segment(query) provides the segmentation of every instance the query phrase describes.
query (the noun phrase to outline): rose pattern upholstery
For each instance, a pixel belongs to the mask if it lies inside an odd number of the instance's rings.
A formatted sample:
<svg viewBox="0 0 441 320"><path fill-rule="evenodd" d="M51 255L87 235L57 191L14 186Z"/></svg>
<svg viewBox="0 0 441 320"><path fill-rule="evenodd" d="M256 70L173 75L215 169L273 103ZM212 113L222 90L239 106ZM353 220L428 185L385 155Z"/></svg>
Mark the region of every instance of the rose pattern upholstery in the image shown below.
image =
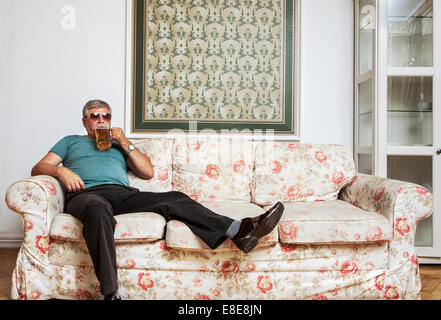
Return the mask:
<svg viewBox="0 0 441 320"><path fill-rule="evenodd" d="M352 180L356 173L351 151L346 147L338 145L319 145L266 141L258 144L256 148L255 165L255 174L253 188L253 203L264 206L280 201L284 202L330 200L337 199L338 193L342 188Z"/></svg>
<svg viewBox="0 0 441 320"><path fill-rule="evenodd" d="M398 277L386 277L385 285L395 289L397 295L402 296L408 295L411 298L418 296L421 288L417 256L414 246L415 233L418 221L429 217L433 210L433 198L431 193L426 189L416 184L390 179L368 175L360 174L353 179L353 180L340 194L341 199L362 209L380 213L388 219L393 238L389 243L389 266L388 273L407 274L408 279L404 276L400 279L411 287L406 289L406 287L396 281Z"/></svg>
<svg viewBox="0 0 441 320"><path fill-rule="evenodd" d="M115 233L120 291L123 299L398 299L419 299L421 287L417 257L413 244L417 222L431 215L433 202L431 193L416 184L354 173L350 181L341 180L337 200L332 189L325 191L333 195L326 200L308 198L301 201L284 201L286 212L277 229L262 241L256 249L248 254L243 254L226 241L218 250L207 249L184 225L171 221L167 225L155 213L141 213L121 215ZM81 236L81 223L63 211L64 200L62 184L50 176L36 176L15 182L7 190L5 199L10 209L24 217L24 238L13 273L11 295L12 299L102 299L87 248ZM223 169L219 174L230 187L235 164L242 168L242 162L251 166L251 180L249 200L241 194L233 194L227 186L192 180L206 175L206 161L189 168L197 172L192 178L182 177L180 191L199 192L196 200L222 214L230 214L238 217L242 214L252 215L267 208L272 200L271 188L255 189L258 165L257 152L264 142L250 143L252 162L236 152L230 158L231 168L220 162L211 163ZM319 239L311 232L305 231L303 235L304 243L294 240L302 235L298 228L295 233L289 224L294 218L305 222L304 216L310 216L309 221L325 226L325 218L336 226L322 231L324 239ZM339 161L325 145L300 145L307 150L322 150L328 159L335 161L331 167L315 168L317 175L332 177L333 168L346 166L351 173L347 157ZM183 156L174 149L177 145L188 147L179 140L173 142L170 158L161 164L153 162L155 167L172 165L171 179L175 178L174 155ZM139 179L138 187L159 191L175 189L174 185L168 186ZM157 230L146 221L154 222L163 234L165 228L171 237L153 233ZM160 145L165 141L144 139L141 144ZM261 190L264 205L251 202ZM216 153L206 150L201 156L212 161ZM353 228L346 224L350 215L358 225ZM248 181L248 173L236 179L234 183ZM288 150L291 143L277 142L281 149ZM305 164L310 163L311 153L305 153ZM210 194L220 195L214 200L206 201ZM207 148L218 146L217 142L208 142ZM244 186L235 186L236 190L243 190ZM185 158L195 154L186 152ZM182 159L177 160L178 167L182 164ZM279 167L274 165L276 176ZM284 165L291 166L282 159Z"/></svg>
<svg viewBox="0 0 441 320"><path fill-rule="evenodd" d="M115 216L116 223L114 237L116 242L122 241L125 242L153 241L161 239L164 234L164 227L166 223L165 219L161 215L151 212L139 212L135 213L131 213ZM82 225L81 221L69 214L59 214L54 218L50 228L50 238L74 241L84 241L82 233Z"/></svg>
<svg viewBox="0 0 441 320"><path fill-rule="evenodd" d="M368 242L390 240L392 235L387 218L376 212L372 212L364 211L348 203L341 200L328 200L330 201L308 202L299 202L285 203L285 210L283 215L279 224L280 236L280 241L284 243L352 243L370 241Z"/></svg>
<svg viewBox="0 0 441 320"><path fill-rule="evenodd" d="M6 193L6 201L9 208L14 211L22 215L24 223L24 237L22 245L22 250L24 250L43 263L48 263L47 257L47 253L49 249L49 229L53 219L57 215L62 213L64 204L64 195L63 188L60 182L53 177L41 175L27 178L13 183L8 189Z"/></svg>
<svg viewBox="0 0 441 320"><path fill-rule="evenodd" d="M149 180L145 180L138 177L128 170L128 177L131 186L137 188L141 191L152 192L150 191L163 192L172 191L172 139L156 138L149 139L131 140L132 143L136 146L139 151L150 158L151 162L155 169L153 178Z"/></svg>
<svg viewBox="0 0 441 320"><path fill-rule="evenodd" d="M298 245L278 243L272 246L258 248L247 255L237 252L233 255L227 251L200 251L178 250L167 247L164 240L148 243L130 243L126 245L117 242L117 260L120 280L126 284L119 290L126 298L139 299L199 299L245 299L249 298L268 299L324 298L333 299L347 299L356 289L335 290L344 282L347 286L356 280L362 282L365 289L372 285L382 273L382 269L387 267L387 243L354 245ZM57 240L52 244L55 248L51 252L51 262L63 268L75 268L81 273L80 280L70 285L73 291L81 288L85 298L99 299L99 284L93 276L93 266L84 243L67 241L63 242ZM370 288L371 292L358 298L384 298L384 293L379 285L379 289ZM62 290L56 288L58 294L62 294ZM309 282L303 281L306 276Z"/></svg>
<svg viewBox="0 0 441 320"><path fill-rule="evenodd" d="M176 139L173 148L173 186L175 190L183 192L198 202L227 201L239 201L250 202L250 193L253 177L253 161L254 145L248 141L243 139L225 138L196 139L191 138L184 138Z"/></svg>
<svg viewBox="0 0 441 320"><path fill-rule="evenodd" d="M221 251L228 250L238 250L237 248L229 238L221 244L214 250L211 249L187 227L183 222L172 220L167 223L166 246L172 248L199 250ZM263 209L255 204L242 202L209 202L202 204L216 213L227 216L233 219L238 220L248 217L256 216L265 213ZM259 240L258 246L264 246L278 242L278 229L276 228L269 234Z"/></svg>

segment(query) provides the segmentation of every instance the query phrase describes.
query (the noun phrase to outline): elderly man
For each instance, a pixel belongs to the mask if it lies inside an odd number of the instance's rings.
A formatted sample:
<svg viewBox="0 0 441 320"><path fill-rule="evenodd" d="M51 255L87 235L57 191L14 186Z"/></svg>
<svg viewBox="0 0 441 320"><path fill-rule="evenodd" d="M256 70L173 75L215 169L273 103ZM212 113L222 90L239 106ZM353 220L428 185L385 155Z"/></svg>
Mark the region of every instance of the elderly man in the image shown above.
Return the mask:
<svg viewBox="0 0 441 320"><path fill-rule="evenodd" d="M117 127L111 128L112 144L110 149L101 152L96 146L96 136L95 129L97 125L111 122L111 108L106 102L99 100L90 100L83 108L83 123L88 135L72 135L62 138L32 169L32 175L49 175L61 179L67 190L65 210L83 222L83 235L93 262L95 272L100 283L100 290L105 299L114 300L119 299L114 233L116 222L114 215L140 211L160 213L167 220L175 219L183 222L213 250L229 237L239 249L246 253L254 249L259 239L272 231L280 219L283 212L283 205L279 202L262 215L237 221L215 213L192 199L183 193L175 191L167 192L141 192L137 189L130 187L127 175L127 168L142 179L151 179L154 175L153 167L149 158L138 150L126 137L122 129Z"/></svg>

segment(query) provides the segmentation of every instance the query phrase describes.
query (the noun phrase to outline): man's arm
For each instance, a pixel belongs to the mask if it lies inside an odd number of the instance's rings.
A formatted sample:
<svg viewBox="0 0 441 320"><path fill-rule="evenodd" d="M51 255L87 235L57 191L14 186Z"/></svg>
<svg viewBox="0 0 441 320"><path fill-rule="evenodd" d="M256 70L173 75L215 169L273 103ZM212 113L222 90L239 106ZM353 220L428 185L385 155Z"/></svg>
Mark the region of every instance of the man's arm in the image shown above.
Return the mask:
<svg viewBox="0 0 441 320"><path fill-rule="evenodd" d="M149 157L145 155L136 148L128 154L129 156L126 162L129 168L134 174L143 179L149 179L153 178L154 174L154 170L151 161ZM112 130L112 137L120 144L124 151L128 152L128 147L131 143L125 136L125 135L121 128L114 127L110 130Z"/></svg>
<svg viewBox="0 0 441 320"><path fill-rule="evenodd" d="M142 153L137 149L135 149L129 153L129 157L127 160L127 165L130 169L132 171L139 177L147 180L152 179L154 175L154 170L150 158Z"/></svg>
<svg viewBox="0 0 441 320"><path fill-rule="evenodd" d="M56 178L60 178L66 187L69 192L75 192L80 191L85 189L84 183L80 177L68 168L59 166L63 159L54 152L50 152L40 160L32 169L31 174L32 176L39 175L49 175Z"/></svg>

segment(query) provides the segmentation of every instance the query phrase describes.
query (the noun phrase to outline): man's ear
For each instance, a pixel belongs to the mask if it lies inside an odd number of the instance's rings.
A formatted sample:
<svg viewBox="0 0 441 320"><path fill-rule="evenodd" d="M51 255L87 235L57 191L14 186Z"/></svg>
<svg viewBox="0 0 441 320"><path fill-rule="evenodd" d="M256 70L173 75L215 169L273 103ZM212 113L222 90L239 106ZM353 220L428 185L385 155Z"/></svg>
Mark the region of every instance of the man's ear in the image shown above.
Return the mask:
<svg viewBox="0 0 441 320"><path fill-rule="evenodd" d="M86 118L82 117L82 122L84 127L86 127L85 120L86 122Z"/></svg>

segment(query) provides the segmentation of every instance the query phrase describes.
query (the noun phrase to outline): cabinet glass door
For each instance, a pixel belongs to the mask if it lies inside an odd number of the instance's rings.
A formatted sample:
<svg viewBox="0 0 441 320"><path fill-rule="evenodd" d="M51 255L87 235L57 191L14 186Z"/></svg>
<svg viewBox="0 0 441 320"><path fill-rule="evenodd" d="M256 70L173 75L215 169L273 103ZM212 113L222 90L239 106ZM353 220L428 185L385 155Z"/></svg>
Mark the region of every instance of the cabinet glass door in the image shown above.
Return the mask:
<svg viewBox="0 0 441 320"><path fill-rule="evenodd" d="M359 70L358 74L361 75L372 70L373 68L373 46L375 27L375 4L373 0L361 0L359 3L359 12L358 16L359 26Z"/></svg>
<svg viewBox="0 0 441 320"><path fill-rule="evenodd" d="M387 139L388 145L415 146L432 146L432 137L433 133L432 122L432 99L433 77L422 77L388 76L388 102L387 106L388 120L388 126Z"/></svg>
<svg viewBox="0 0 441 320"><path fill-rule="evenodd" d="M389 66L400 67L428 67L433 66L433 0L388 0L388 62Z"/></svg>
<svg viewBox="0 0 441 320"><path fill-rule="evenodd" d="M374 152L374 135L375 99L375 43L376 17L375 0L361 0L356 3L357 16L356 19L358 32L357 37L357 43L358 61L356 65L357 71L356 70L357 80L356 86L357 98L356 102L357 118L357 137L355 144L357 170L362 173L373 174Z"/></svg>
<svg viewBox="0 0 441 320"><path fill-rule="evenodd" d="M361 173L372 175L374 175L374 173L372 169L372 162L373 160L371 154L368 153L364 154L360 153L358 156L358 167L357 171Z"/></svg>
<svg viewBox="0 0 441 320"><path fill-rule="evenodd" d="M359 134L358 135L358 145L361 147L367 147L372 146L372 141L373 107L373 83L372 79L368 79L358 85L358 104L359 108L358 117L359 124L358 125Z"/></svg>

